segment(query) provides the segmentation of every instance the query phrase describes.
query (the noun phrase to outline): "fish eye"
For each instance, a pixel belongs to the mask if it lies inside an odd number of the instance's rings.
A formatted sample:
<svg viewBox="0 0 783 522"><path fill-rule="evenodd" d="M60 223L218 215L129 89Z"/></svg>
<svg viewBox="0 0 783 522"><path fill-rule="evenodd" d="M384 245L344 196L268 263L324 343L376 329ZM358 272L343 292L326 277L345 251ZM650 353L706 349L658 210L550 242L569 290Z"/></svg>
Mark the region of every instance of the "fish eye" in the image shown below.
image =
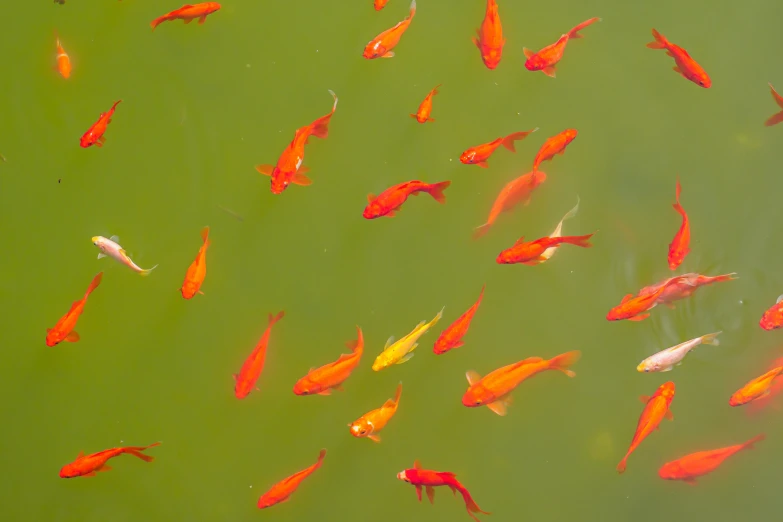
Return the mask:
<svg viewBox="0 0 783 522"><path fill-rule="evenodd" d="M479 399L478 398L475 402L476 405L481 404L482 401Z"/></svg>
<svg viewBox="0 0 783 522"><path fill-rule="evenodd" d="M366 432L365 428L364 430L363 428L360 432L361 435L364 435Z"/></svg>
<svg viewBox="0 0 783 522"><path fill-rule="evenodd" d="M289 182L288 181L284 181L283 184L286 188L289 184Z"/></svg>

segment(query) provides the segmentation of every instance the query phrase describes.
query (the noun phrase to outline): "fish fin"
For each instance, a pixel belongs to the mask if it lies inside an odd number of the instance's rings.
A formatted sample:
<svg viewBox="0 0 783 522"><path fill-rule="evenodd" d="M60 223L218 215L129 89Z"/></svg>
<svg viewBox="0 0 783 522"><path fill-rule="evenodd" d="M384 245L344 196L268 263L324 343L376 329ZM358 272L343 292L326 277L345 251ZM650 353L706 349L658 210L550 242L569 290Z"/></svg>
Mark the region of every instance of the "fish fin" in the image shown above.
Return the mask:
<svg viewBox="0 0 783 522"><path fill-rule="evenodd" d="M82 476L88 477L92 477L96 475L96 472L94 471L92 471Z"/></svg>
<svg viewBox="0 0 783 522"><path fill-rule="evenodd" d="M157 263L156 265L148 269L144 269L139 272L141 276L146 276L150 274L153 270L159 266Z"/></svg>
<svg viewBox="0 0 783 522"><path fill-rule="evenodd" d="M506 404L501 400L497 400L497 401L490 403L486 405L490 410L500 416L506 416L507 412Z"/></svg>
<svg viewBox="0 0 783 522"><path fill-rule="evenodd" d="M468 381L471 386L480 381L481 380L481 376L476 372L472 370L470 370L466 372L466 377Z"/></svg>
<svg viewBox="0 0 783 522"><path fill-rule="evenodd" d="M674 420L674 418L673 414L670 409L667 409L667 410L664 416L667 420Z"/></svg>
<svg viewBox="0 0 783 522"><path fill-rule="evenodd" d="M184 24L188 24L192 22L194 20L191 18L187 18L189 19L184 19Z"/></svg>
<svg viewBox="0 0 783 522"><path fill-rule="evenodd" d="M333 388L338 391L344 392L344 387L343 389L342 385L339 384L333 387Z"/></svg>
<svg viewBox="0 0 783 522"><path fill-rule="evenodd" d="M77 459L83 458L85 455L83 451L79 451L78 456L77 454Z"/></svg>
<svg viewBox="0 0 783 522"><path fill-rule="evenodd" d="M414 352L412 351L416 349L417 346L418 348L418 343L414 343L410 349L409 348L409 352Z"/></svg>
<svg viewBox="0 0 783 522"><path fill-rule="evenodd" d="M79 341L80 337L78 333L75 331L71 331L63 340L63 341L68 342L75 342Z"/></svg>
<svg viewBox="0 0 783 522"><path fill-rule="evenodd" d="M101 252L99 253L98 254L97 259L101 259L108 256L106 256L106 255Z"/></svg>
<svg viewBox="0 0 783 522"><path fill-rule="evenodd" d="M628 319L630 321L640 321L645 319L651 315L648 313L643 314L637 315Z"/></svg>
<svg viewBox="0 0 783 522"><path fill-rule="evenodd" d="M331 389L327 388L328 389L322 390L323 391L317 393L317 395L322 395L326 396L331 395Z"/></svg>
<svg viewBox="0 0 783 522"><path fill-rule="evenodd" d="M783 301L783 294L782 294L777 298L776 303L776 304L781 303L779 302Z"/></svg>
<svg viewBox="0 0 783 522"><path fill-rule="evenodd" d="M395 55L396 54L392 51L387 51L386 53L381 56L381 58L393 58Z"/></svg>
<svg viewBox="0 0 783 522"><path fill-rule="evenodd" d="M464 344L464 342L462 341L456 341L451 347L451 349L454 349L462 347Z"/></svg>
<svg viewBox="0 0 783 522"><path fill-rule="evenodd" d="M387 340L382 351L389 347L393 342L394 340L394 336L390 336Z"/></svg>
<svg viewBox="0 0 783 522"><path fill-rule="evenodd" d="M417 458L414 462L413 467L415 469L421 469L421 465L419 460Z"/></svg>
<svg viewBox="0 0 783 522"><path fill-rule="evenodd" d="M47 328L46 331L48 333L53 329L51 328Z"/></svg>
<svg viewBox="0 0 783 522"><path fill-rule="evenodd" d="M685 483L690 485L693 486L697 485L697 481L695 478L691 477L687 478L682 480L685 482Z"/></svg>
<svg viewBox="0 0 783 522"><path fill-rule="evenodd" d="M480 49L481 48L479 40L474 36L470 38L474 44L475 45ZM478 33L478 30L477 31Z"/></svg>
<svg viewBox="0 0 783 522"><path fill-rule="evenodd" d="M434 496L435 492L433 487L431 486L426 486L426 493L429 500L431 504L434 504Z"/></svg>
<svg viewBox="0 0 783 522"><path fill-rule="evenodd" d="M634 297L634 294L626 294L621 300L620 304L624 304L625 303Z"/></svg>
<svg viewBox="0 0 783 522"><path fill-rule="evenodd" d="M207 16L206 14L205 14L200 17L199 16L198 23L200 24L204 24L205 21Z"/></svg>
<svg viewBox="0 0 783 522"><path fill-rule="evenodd" d="M513 246L516 246L521 244L525 242L524 241L525 236L521 236L518 240L516 240Z"/></svg>
<svg viewBox="0 0 783 522"><path fill-rule="evenodd" d="M409 353L403 357L398 361L394 364L402 364L410 360L415 354L411 353Z"/></svg>
<svg viewBox="0 0 783 522"><path fill-rule="evenodd" d="M205 295L203 291L199 290L198 289L197 293L203 295Z"/></svg>
<svg viewBox="0 0 783 522"><path fill-rule="evenodd" d="M491 223L486 223L484 224L479 226L475 228L471 238L475 240L479 238L486 234L491 226Z"/></svg>
<svg viewBox="0 0 783 522"><path fill-rule="evenodd" d="M651 397L647 395L641 395L639 398L641 402L642 402L645 404L649 401Z"/></svg>
<svg viewBox="0 0 783 522"><path fill-rule="evenodd" d="M548 76L552 78L556 78L556 73L555 66L549 66L542 69L542 72Z"/></svg>
<svg viewBox="0 0 783 522"><path fill-rule="evenodd" d="M763 441L766 437L764 433L761 434L749 440L743 444L745 450L746 449L754 449L754 444Z"/></svg>
<svg viewBox="0 0 783 522"><path fill-rule="evenodd" d="M302 173L301 167L294 175L292 179L292 182L297 185L303 186L307 186L313 183L307 176Z"/></svg>
<svg viewBox="0 0 783 522"><path fill-rule="evenodd" d="M683 71L678 67L680 66L675 66L671 69L679 74L683 74Z"/></svg>
<svg viewBox="0 0 783 522"><path fill-rule="evenodd" d="M668 372L672 370L674 368L671 366L669 366L663 369L657 370L660 372Z"/></svg>
<svg viewBox="0 0 783 522"><path fill-rule="evenodd" d="M267 164L263 164L261 165L256 165L255 168L260 174L268 176L271 176L274 168L272 165Z"/></svg>
<svg viewBox="0 0 783 522"><path fill-rule="evenodd" d="M117 243L119 243L119 236L115 235L111 235L109 239L114 242Z"/></svg>
<svg viewBox="0 0 783 522"><path fill-rule="evenodd" d="M435 122L436 120L436 119L429 117L428 116L427 120L424 121L429 122Z"/></svg>
<svg viewBox="0 0 783 522"><path fill-rule="evenodd" d="M104 465L97 469L96 471L100 472L104 472L112 470L113 469L109 466L105 464Z"/></svg>
<svg viewBox="0 0 783 522"><path fill-rule="evenodd" d="M421 502L422 498L422 486L420 485L416 485L415 487L417 496L419 501Z"/></svg>
<svg viewBox="0 0 783 522"><path fill-rule="evenodd" d="M232 374L233 378L234 378L235 382L238 381L239 377L238 374Z"/></svg>
<svg viewBox="0 0 783 522"><path fill-rule="evenodd" d="M367 196L367 199L368 203L372 203L377 197L375 194L371 193L370 192Z"/></svg>
<svg viewBox="0 0 783 522"><path fill-rule="evenodd" d="M552 369L561 371L569 377L575 377L577 374L568 368L577 362L581 357L581 351L577 350L564 353L553 358L549 361L549 367Z"/></svg>
<svg viewBox="0 0 783 522"><path fill-rule="evenodd" d="M379 443L381 442L381 438L379 435L375 434L371 434L366 437L373 441L377 443Z"/></svg>
<svg viewBox="0 0 783 522"><path fill-rule="evenodd" d="M668 307L668 308L673 310L677 308L676 307L673 302L664 302L663 304Z"/></svg>
<svg viewBox="0 0 783 522"><path fill-rule="evenodd" d="M765 126L772 126L777 124L783 121L783 111L782 111L775 114L769 118L765 121Z"/></svg>
<svg viewBox="0 0 783 522"><path fill-rule="evenodd" d="M531 50L525 47L523 47L523 54L524 54L526 58L530 58L536 54Z"/></svg>
<svg viewBox="0 0 783 522"><path fill-rule="evenodd" d="M397 211L395 210L391 210L384 216L389 217L394 217L396 215Z"/></svg>
<svg viewBox="0 0 783 522"><path fill-rule="evenodd" d="M489 167L487 162L485 161L481 161L476 163L475 164L482 168L486 168L485 169Z"/></svg>
<svg viewBox="0 0 783 522"><path fill-rule="evenodd" d="M98 142L95 144L98 144L100 146L105 143L106 139L105 136L101 135L98 139ZM111 118L110 120L106 123L110 123L111 122Z"/></svg>
<svg viewBox="0 0 783 522"><path fill-rule="evenodd" d="M702 337L702 343L704 344L708 344L716 346L720 344L719 338L718 340L717 337L721 332L717 332L715 333L707 334L703 336Z"/></svg>

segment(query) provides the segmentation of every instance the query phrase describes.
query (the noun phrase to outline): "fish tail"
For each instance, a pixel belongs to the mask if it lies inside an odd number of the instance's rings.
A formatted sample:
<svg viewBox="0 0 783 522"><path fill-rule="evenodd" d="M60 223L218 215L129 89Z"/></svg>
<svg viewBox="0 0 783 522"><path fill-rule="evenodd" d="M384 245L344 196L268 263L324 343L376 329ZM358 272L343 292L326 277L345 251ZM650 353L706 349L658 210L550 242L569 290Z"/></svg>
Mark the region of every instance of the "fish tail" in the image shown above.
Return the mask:
<svg viewBox="0 0 783 522"><path fill-rule="evenodd" d="M759 442L763 441L766 437L764 433L762 433L744 443L743 445L743 449L754 449L754 445Z"/></svg>
<svg viewBox="0 0 783 522"><path fill-rule="evenodd" d="M318 459L316 463L316 469L321 466L324 459L326 455L327 451L326 449L321 449L319 453L319 455Z"/></svg>
<svg viewBox="0 0 783 522"><path fill-rule="evenodd" d="M443 193L444 190L450 186L451 182L449 181L444 181L442 182L436 183L428 186L427 191L435 200L442 204L446 202L445 196Z"/></svg>
<svg viewBox="0 0 783 522"><path fill-rule="evenodd" d="M702 339L702 344L707 344L714 345L716 346L720 344L719 339L717 339L718 335L723 332L721 331L718 332L709 334L705 334L701 339Z"/></svg>
<svg viewBox="0 0 783 522"><path fill-rule="evenodd" d="M399 381L396 391L394 399L390 399L386 401L386 403L382 406L385 408L392 408L395 410L397 409L401 395L402 389L402 383Z"/></svg>
<svg viewBox="0 0 783 522"><path fill-rule="evenodd" d="M85 294L85 299L97 288L101 281L102 280L103 272L99 272L93 279L88 288Z"/></svg>
<svg viewBox="0 0 783 522"><path fill-rule="evenodd" d="M516 132L509 135L504 138L501 142L503 146L512 152L515 152L514 142L521 140L525 138L530 134L538 130L538 126L530 131Z"/></svg>
<svg viewBox="0 0 783 522"><path fill-rule="evenodd" d="M584 37L577 32L594 23L603 20L599 17L595 17L590 19L583 22L576 26L568 33L569 39L576 39Z"/></svg>
<svg viewBox="0 0 783 522"><path fill-rule="evenodd" d="M618 472L618 473L622 473L626 470L627 464L627 460L629 455L626 455L618 464L616 468Z"/></svg>
<svg viewBox="0 0 783 522"><path fill-rule="evenodd" d="M473 233L472 235L472 239L477 239L485 235L489 230L492 224L488 222L475 228Z"/></svg>
<svg viewBox="0 0 783 522"><path fill-rule="evenodd" d="M475 513L492 514L489 512L483 511L477 504L473 499L468 490L460 483L454 479L455 484L454 485L455 489L460 492L462 496L466 506L468 513L474 520L479 521L479 519L473 514Z"/></svg>
<svg viewBox="0 0 783 522"><path fill-rule="evenodd" d="M273 316L270 312L268 319L268 327L270 327L278 321L282 319L284 317L285 313L284 311L280 311L276 316Z"/></svg>
<svg viewBox="0 0 783 522"><path fill-rule="evenodd" d="M168 20L168 15L164 15L154 19L150 24L153 31L157 26L163 22Z"/></svg>
<svg viewBox="0 0 783 522"><path fill-rule="evenodd" d="M363 349L364 340L363 339L363 334L361 328L357 326L358 335L356 340L346 342L346 346L349 348L355 353L361 353Z"/></svg>
<svg viewBox="0 0 783 522"><path fill-rule="evenodd" d="M716 276L709 282L720 282L738 279L738 277L733 277L737 275L737 273L736 273L728 273L730 274L718 275L720 276Z"/></svg>
<svg viewBox="0 0 783 522"><path fill-rule="evenodd" d="M783 121L783 111L782 111L775 114L769 118L765 121L765 126L772 126L777 124Z"/></svg>
<svg viewBox="0 0 783 522"><path fill-rule="evenodd" d="M559 355L549 360L549 368L555 370L561 371L570 377L574 377L576 373L568 369L571 366L577 362L581 357L581 351L577 350L573 350Z"/></svg>
<svg viewBox="0 0 783 522"><path fill-rule="evenodd" d="M157 442L150 445L141 447L135 446L125 448L125 452L135 456L147 462L150 462L154 460L154 457L140 453L143 451L152 447L160 445L160 442Z"/></svg>
<svg viewBox="0 0 783 522"><path fill-rule="evenodd" d="M565 236L561 238L561 242L570 244L586 248L592 247L592 245L588 240L595 234L591 233L591 234L580 236Z"/></svg>
<svg viewBox="0 0 783 522"><path fill-rule="evenodd" d="M148 269L144 269L139 272L141 276L148 276L153 270L159 266L157 263L156 265Z"/></svg>
<svg viewBox="0 0 783 522"><path fill-rule="evenodd" d="M575 206L564 215L561 221L561 222L574 217L577 213L579 208L580 200L579 196L577 194L577 202Z"/></svg>
<svg viewBox="0 0 783 522"><path fill-rule="evenodd" d="M661 35L658 31L653 28L652 30L652 34L655 39L656 40L645 45L647 48L656 49L662 49L666 48L668 43L665 37Z"/></svg>
<svg viewBox="0 0 783 522"><path fill-rule="evenodd" d="M439 94L439 89L442 85L443 84L439 84L432 90L432 94L433 96Z"/></svg>
<svg viewBox="0 0 783 522"><path fill-rule="evenodd" d="M410 8L408 19L409 21L412 20L415 14L416 10L416 0L412 0L411 4L409 10Z"/></svg>
<svg viewBox="0 0 783 522"><path fill-rule="evenodd" d="M210 227L209 226L205 226L201 231L201 237L205 245L209 245L209 241L208 239Z"/></svg>
<svg viewBox="0 0 783 522"><path fill-rule="evenodd" d="M334 100L332 111L328 114L316 120L312 125L312 129L310 134L321 139L327 139L329 131L328 127L331 117L335 113L338 100L337 96L332 90L327 91L333 96Z"/></svg>

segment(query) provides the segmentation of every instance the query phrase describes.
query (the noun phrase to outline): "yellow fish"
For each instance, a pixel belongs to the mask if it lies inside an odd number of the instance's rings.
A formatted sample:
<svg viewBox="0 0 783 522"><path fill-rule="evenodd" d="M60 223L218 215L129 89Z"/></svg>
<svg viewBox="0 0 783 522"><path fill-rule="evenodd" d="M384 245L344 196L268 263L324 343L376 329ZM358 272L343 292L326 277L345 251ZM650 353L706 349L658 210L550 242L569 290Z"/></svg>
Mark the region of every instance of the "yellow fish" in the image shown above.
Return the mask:
<svg viewBox="0 0 783 522"><path fill-rule="evenodd" d="M445 306L444 306L431 322L422 321L407 335L393 344L394 338L393 336L388 339L383 350L375 360L372 366L373 371L379 371L393 364L401 364L411 359L414 354L412 353L418 345L416 341L433 326L439 321L442 316Z"/></svg>

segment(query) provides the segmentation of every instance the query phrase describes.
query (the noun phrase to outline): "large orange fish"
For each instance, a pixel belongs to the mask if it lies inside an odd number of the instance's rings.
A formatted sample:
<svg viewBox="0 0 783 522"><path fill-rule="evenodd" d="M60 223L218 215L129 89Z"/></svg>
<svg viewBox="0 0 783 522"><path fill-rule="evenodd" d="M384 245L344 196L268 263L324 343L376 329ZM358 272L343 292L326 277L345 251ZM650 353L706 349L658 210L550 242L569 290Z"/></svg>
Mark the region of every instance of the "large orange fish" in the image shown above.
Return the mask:
<svg viewBox="0 0 783 522"><path fill-rule="evenodd" d="M546 174L541 171L532 171L521 176L507 183L496 198L492 206L486 223L475 228L473 234L473 239L477 239L487 233L489 229L494 223L501 213L512 211L511 210L522 201L525 206L529 204L532 193L538 186L546 180Z"/></svg>
<svg viewBox="0 0 783 522"><path fill-rule="evenodd" d="M398 407L402 389L402 383L398 383L394 399L389 399L379 408L371 411L363 415L352 423L348 425L351 433L354 437L361 438L365 437L377 443L381 441L380 435L378 433L388 422L396 412Z"/></svg>
<svg viewBox="0 0 783 522"><path fill-rule="evenodd" d="M773 398L783 392L783 379L774 379L769 389L769 393L750 402L745 409L748 414L752 415L757 413L769 406ZM783 365L783 357L779 357L773 361L769 367L770 370ZM777 411L781 408L779 403L775 403L774 407Z"/></svg>
<svg viewBox="0 0 783 522"><path fill-rule="evenodd" d="M683 261L686 256L690 251L689 245L690 239L690 231L689 222L687 214L680 203L681 185L678 178L676 185L676 201L672 206L682 217L682 223L680 227L669 246L668 257L669 268L674 271Z"/></svg>
<svg viewBox="0 0 783 522"><path fill-rule="evenodd" d="M759 325L765 330L770 331L783 327L783 294L777 298L776 303L766 310L759 321Z"/></svg>
<svg viewBox="0 0 783 522"><path fill-rule="evenodd" d="M347 379L358 364L363 353L364 341L361 328L357 326L358 336L357 340L347 342L346 346L352 349L352 354L343 354L335 361L324 365L316 369L311 368L307 375L297 381L292 390L297 395L330 395L332 388L342 392L342 383Z"/></svg>
<svg viewBox="0 0 783 522"><path fill-rule="evenodd" d="M62 46L60 42L59 38L56 34L56 49L57 53L56 60L56 68L62 77L66 79L70 77L71 71L71 64L70 59L68 55Z"/></svg>
<svg viewBox="0 0 783 522"><path fill-rule="evenodd" d="M673 70L689 80L705 88L711 87L711 79L704 70L695 60L691 58L687 51L680 47L670 42L653 28L651 33L656 40L645 45L652 49L666 49L666 54L674 59L676 64Z"/></svg>
<svg viewBox="0 0 783 522"><path fill-rule="evenodd" d="M773 381L783 373L783 366L779 366L774 368L762 375L748 382L731 396L728 403L733 407L744 405L759 398L765 397L769 395Z"/></svg>
<svg viewBox="0 0 783 522"><path fill-rule="evenodd" d="M76 342L80 339L79 335L74 329L77 323L78 319L82 313L87 300L92 291L100 284L102 278L103 272L100 272L94 277L85 294L81 299L74 302L68 312L62 317L61 317L53 328L47 328L46 345L52 347L63 341L68 342Z"/></svg>
<svg viewBox="0 0 783 522"><path fill-rule="evenodd" d="M632 294L628 294L622 298L620 304L611 309L606 316L607 320L613 321L627 319L631 321L640 321L650 316L649 310L653 308L657 305L657 301L671 285L677 285L683 277L679 276L667 280L653 292L649 294L635 296Z"/></svg>
<svg viewBox="0 0 783 522"><path fill-rule="evenodd" d="M200 288L206 275L206 251L210 244L208 237L209 231L209 226L202 228L201 235L203 243L199 250L195 260L191 264L188 269L181 289L182 296L186 299L191 299L197 293L204 295Z"/></svg>
<svg viewBox="0 0 783 522"><path fill-rule="evenodd" d="M495 370L483 377L471 370L465 373L470 386L461 399L465 407L473 407L486 406L497 415L505 416L511 401L510 393L526 379L546 370L558 370L570 377L577 375L568 368L577 362L581 356L581 352L577 350L558 355L549 360L545 360L540 357L531 357Z"/></svg>
<svg viewBox="0 0 783 522"><path fill-rule="evenodd" d="M777 124L783 121L783 110L773 115L765 121L765 126L772 126ZM783 100L783 96L777 93L771 83L769 83L770 90L773 98L779 107L783 109Z"/></svg>
<svg viewBox="0 0 783 522"><path fill-rule="evenodd" d="M523 48L523 52L527 59L524 65L527 70L532 71L541 71L552 78L556 77L556 64L561 60L567 44L570 39L576 39L584 37L578 32L582 29L596 22L601 21L601 18L595 17L581 23L559 38L558 41L545 47L537 52L534 52L527 48Z"/></svg>
<svg viewBox="0 0 783 522"><path fill-rule="evenodd" d="M434 345L433 352L436 354L442 354L452 349L458 348L464 345L462 339L468 331L470 325L484 295L485 285L484 285L476 302L456 320L440 334Z"/></svg>
<svg viewBox="0 0 783 522"><path fill-rule="evenodd" d="M384 216L393 217L409 196L415 196L421 192L425 192L429 194L438 202L442 204L446 202L445 196L443 192L452 182L446 181L430 184L417 180L413 180L390 187L377 196L371 193L367 197L368 204L363 211L363 217L367 219L373 219Z"/></svg>
<svg viewBox="0 0 783 522"><path fill-rule="evenodd" d="M564 154L566 147L577 137L578 131L575 129L566 129L560 133L547 139L539 150L534 159L532 171L537 171L540 165L543 161L552 160L556 154Z"/></svg>
<svg viewBox="0 0 783 522"><path fill-rule="evenodd" d="M276 316L268 315L268 325L261 338L251 353L244 362L239 373L233 375L235 382L235 394L236 398L241 399L245 398L253 389L257 389L255 385L263 369L271 331L273 325L284 317L284 311L280 311Z"/></svg>
<svg viewBox="0 0 783 522"><path fill-rule="evenodd" d="M167 21L173 21L179 19L183 20L186 25L198 18L198 24L203 24L207 16L217 11L222 7L218 2L205 2L191 5L187 4L182 7L157 18L150 23L153 30L161 23Z"/></svg>
<svg viewBox="0 0 783 522"><path fill-rule="evenodd" d="M98 472L104 472L113 469L105 464L110 459L126 453L137 457L147 462L152 462L155 458L141 453L141 452L149 448L160 445L159 441L150 445L142 447L133 446L125 447L121 447L109 449L85 456L83 452L79 452L76 460L62 467L59 473L60 478L72 478L82 476L93 476Z"/></svg>
<svg viewBox="0 0 783 522"><path fill-rule="evenodd" d="M766 435L761 434L744 443L718 449L698 452L690 454L673 461L665 463L659 470L659 475L662 479L673 480L681 480L691 485L696 485L696 478L714 471L729 457L740 451L747 449L753 449L754 444L764 440Z"/></svg>
<svg viewBox="0 0 783 522"><path fill-rule="evenodd" d="M544 237L526 243L523 236L518 239L512 247L504 250L497 256L496 261L499 264L514 264L521 263L530 266L534 266L546 260L542 255L548 248L558 247L563 244L569 244L585 248L593 247L589 240L594 234L586 234L588 235L576 236Z"/></svg>
<svg viewBox="0 0 783 522"><path fill-rule="evenodd" d="M111 123L116 106L123 100L117 100L106 113L101 113L98 119L85 133L80 140L81 147L86 148L95 145L101 148L105 140L104 134L109 123Z"/></svg>
<svg viewBox="0 0 783 522"><path fill-rule="evenodd" d="M326 449L321 449L317 462L309 467L294 474L273 485L269 490L260 497L257 504L258 508L263 509L282 502L288 501L290 497L298 488L304 479L305 479L321 466L326 454Z"/></svg>
<svg viewBox="0 0 783 522"><path fill-rule="evenodd" d="M496 139L491 142L482 144L468 149L463 152L460 157L460 162L469 165L475 164L483 168L488 168L487 161L497 148L501 145L512 152L515 152L514 142L523 139L533 132L539 129L537 127L529 131L518 132L513 133L505 137L501 137Z"/></svg>
<svg viewBox="0 0 783 522"><path fill-rule="evenodd" d="M667 286L663 293L659 295L656 304L663 304L672 309L676 308L673 301L689 297L700 287L718 282L727 281L737 279L736 273L732 273L715 276L707 276L696 273L688 273L672 277L660 282L641 289L637 295L641 297L647 296L658 291L663 286ZM669 286L669 282L674 282L670 285Z"/></svg>
<svg viewBox="0 0 783 522"><path fill-rule="evenodd" d="M440 92L438 89L442 84L439 84L429 93L421 103L416 113L409 114L420 123L424 123L428 121L437 121L430 117L431 112L432 108L432 97Z"/></svg>
<svg viewBox="0 0 783 522"><path fill-rule="evenodd" d="M652 397L642 396L641 399L646 405L638 421L636 430L629 448L626 454L617 466L617 471L622 474L625 471L628 459L631 454L647 436L651 434L659 425L663 418L673 420L673 416L670 410L670 406L675 394L675 384L670 381L660 386L656 391Z"/></svg>
<svg viewBox="0 0 783 522"><path fill-rule="evenodd" d="M482 60L486 67L491 70L495 69L501 60L502 56L502 49L506 42L503 36L501 23L498 11L498 7L495 0L487 0L485 15L480 28L477 31L478 38L474 37L472 39L473 43L477 46L481 53Z"/></svg>
<svg viewBox="0 0 783 522"><path fill-rule="evenodd" d="M382 32L370 41L363 50L363 57L367 59L384 58L390 58L396 56L392 50L399 42L402 35L408 28L416 12L416 0L412 0L408 17L391 28Z"/></svg>

